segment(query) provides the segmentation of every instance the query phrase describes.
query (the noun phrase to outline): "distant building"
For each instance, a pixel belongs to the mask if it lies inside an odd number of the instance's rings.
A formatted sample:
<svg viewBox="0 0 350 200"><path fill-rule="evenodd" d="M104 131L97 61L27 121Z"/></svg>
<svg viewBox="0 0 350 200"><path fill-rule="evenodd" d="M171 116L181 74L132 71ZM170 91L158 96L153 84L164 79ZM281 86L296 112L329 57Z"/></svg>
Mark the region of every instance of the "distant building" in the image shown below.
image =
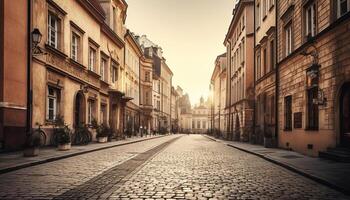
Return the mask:
<svg viewBox="0 0 350 200"><path fill-rule="evenodd" d="M215 61L215 67L211 77L211 93L212 97L211 108L210 115L211 113L211 123L212 121L214 135L223 137L227 139L226 130L226 117L225 113L226 109L226 82L227 78L226 67L227 64L226 53L218 56Z"/></svg>
<svg viewBox="0 0 350 200"><path fill-rule="evenodd" d="M235 140L248 141L253 131L253 119L254 97L254 0L241 0L235 7L232 20L225 38L224 43L227 49L227 58L228 62L227 71L227 105L226 109L227 117L227 123L228 139Z"/></svg>
<svg viewBox="0 0 350 200"><path fill-rule="evenodd" d="M210 105L209 104L205 102L203 96L202 98L201 96L199 105L195 106L194 107L192 110L192 133L203 134L208 132L209 122Z"/></svg>

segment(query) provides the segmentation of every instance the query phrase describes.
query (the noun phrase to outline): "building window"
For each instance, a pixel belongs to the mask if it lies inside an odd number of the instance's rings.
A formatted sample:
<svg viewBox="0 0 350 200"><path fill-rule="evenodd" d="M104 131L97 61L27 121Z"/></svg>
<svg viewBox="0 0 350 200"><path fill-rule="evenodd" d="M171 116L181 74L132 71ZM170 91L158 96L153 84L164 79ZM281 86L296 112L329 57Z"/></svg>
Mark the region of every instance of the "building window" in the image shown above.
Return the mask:
<svg viewBox="0 0 350 200"><path fill-rule="evenodd" d="M73 32L72 31L71 46L71 57L73 60L78 62L79 60L79 55L78 55L80 50L80 46L79 48L80 42L80 36L77 34Z"/></svg>
<svg viewBox="0 0 350 200"><path fill-rule="evenodd" d="M274 40L271 40L270 43L270 63L271 69L274 69L275 67L275 49Z"/></svg>
<svg viewBox="0 0 350 200"><path fill-rule="evenodd" d="M107 81L107 74L106 76L107 69L106 71L107 67L107 60L105 58L101 58L100 71L101 80L103 81Z"/></svg>
<svg viewBox="0 0 350 200"><path fill-rule="evenodd" d="M286 98L285 96L284 103L285 104L284 107L285 123L285 127L284 125L285 130L292 130L292 96L287 96Z"/></svg>
<svg viewBox="0 0 350 200"><path fill-rule="evenodd" d="M287 56L291 54L292 50L292 24L291 22L289 23L284 27L285 39L285 56Z"/></svg>
<svg viewBox="0 0 350 200"><path fill-rule="evenodd" d="M256 28L257 30L260 26L260 22L261 18L260 13L260 3L258 2L256 6Z"/></svg>
<svg viewBox="0 0 350 200"><path fill-rule="evenodd" d="M350 11L350 0L337 0L337 16L338 18L344 15L348 12Z"/></svg>
<svg viewBox="0 0 350 200"><path fill-rule="evenodd" d="M150 94L147 90L145 93L145 104L148 105L149 105L149 96Z"/></svg>
<svg viewBox="0 0 350 200"><path fill-rule="evenodd" d="M315 2L313 2L309 4L304 8L304 17L305 23L304 21L305 27L305 37L307 38L315 36L316 30L316 6Z"/></svg>
<svg viewBox="0 0 350 200"><path fill-rule="evenodd" d="M115 83L118 79L118 68L116 63L114 62L112 62L111 71L111 79L112 83Z"/></svg>
<svg viewBox="0 0 350 200"><path fill-rule="evenodd" d="M49 11L48 18L48 45L57 49L59 48L59 36L60 30L60 19L55 15L50 12Z"/></svg>
<svg viewBox="0 0 350 200"><path fill-rule="evenodd" d="M192 124L192 129L195 129L195 121L193 119Z"/></svg>
<svg viewBox="0 0 350 200"><path fill-rule="evenodd" d="M54 121L59 113L58 114L59 108L59 94L61 92L57 89L49 86L48 88L47 103L47 120L52 121Z"/></svg>
<svg viewBox="0 0 350 200"><path fill-rule="evenodd" d="M318 97L318 87L313 87L307 90L308 102L308 129L311 130L318 130L318 126L319 118L318 105L314 103L314 99L317 99Z"/></svg>
<svg viewBox="0 0 350 200"><path fill-rule="evenodd" d="M259 49L257 53L256 64L256 76L258 80L261 76L261 57Z"/></svg>
<svg viewBox="0 0 350 200"><path fill-rule="evenodd" d="M150 82L150 73L151 72L147 71L145 73L145 80L146 82Z"/></svg>
<svg viewBox="0 0 350 200"><path fill-rule="evenodd" d="M263 69L262 76L268 73L267 62L267 51L265 47L263 50L263 66L264 64Z"/></svg>
<svg viewBox="0 0 350 200"><path fill-rule="evenodd" d="M243 38L242 43L242 63L246 62L245 61L245 41Z"/></svg>
<svg viewBox="0 0 350 200"><path fill-rule="evenodd" d="M197 124L197 129L200 129L201 128L200 124L201 125L200 121L198 119Z"/></svg>
<svg viewBox="0 0 350 200"><path fill-rule="evenodd" d="M92 122L95 118L95 101L90 99L89 101L88 99L88 124L90 124L90 126Z"/></svg>
<svg viewBox="0 0 350 200"><path fill-rule="evenodd" d="M90 68L87 68L91 71L95 71L96 59L96 50L94 48L90 47L89 50L89 58L88 67Z"/></svg>
<svg viewBox="0 0 350 200"><path fill-rule="evenodd" d="M206 121L203 121L202 124L202 128L205 129L206 129Z"/></svg>

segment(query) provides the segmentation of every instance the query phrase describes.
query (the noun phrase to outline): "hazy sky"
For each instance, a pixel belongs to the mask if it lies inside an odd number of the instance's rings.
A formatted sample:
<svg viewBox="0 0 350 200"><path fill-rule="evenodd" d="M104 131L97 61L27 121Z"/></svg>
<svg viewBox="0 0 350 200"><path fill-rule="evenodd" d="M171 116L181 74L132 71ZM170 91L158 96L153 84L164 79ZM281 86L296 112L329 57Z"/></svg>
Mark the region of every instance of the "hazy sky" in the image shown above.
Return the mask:
<svg viewBox="0 0 350 200"><path fill-rule="evenodd" d="M190 96L192 105L199 102L199 98L203 95L205 98L209 92L209 85L212 72L214 68L214 63L216 56L226 52L223 43L232 15L234 0L127 0L128 6L127 19L126 24L129 29L137 34L141 35L145 34L152 41L162 47L167 63L174 73L173 84L175 87L179 84Z"/></svg>

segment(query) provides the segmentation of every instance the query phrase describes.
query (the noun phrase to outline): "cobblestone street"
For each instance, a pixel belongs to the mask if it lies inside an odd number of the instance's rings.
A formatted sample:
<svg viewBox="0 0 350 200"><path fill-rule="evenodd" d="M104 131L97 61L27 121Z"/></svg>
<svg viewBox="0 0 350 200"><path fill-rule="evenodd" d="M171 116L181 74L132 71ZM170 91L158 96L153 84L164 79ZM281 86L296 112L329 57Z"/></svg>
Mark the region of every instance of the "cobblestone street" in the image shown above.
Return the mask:
<svg viewBox="0 0 350 200"><path fill-rule="evenodd" d="M201 135L184 135L179 138L175 135L95 152L82 155L23 169L0 175L0 199L133 199L299 199L347 199L350 198L334 190L319 184L255 156L211 140Z"/></svg>

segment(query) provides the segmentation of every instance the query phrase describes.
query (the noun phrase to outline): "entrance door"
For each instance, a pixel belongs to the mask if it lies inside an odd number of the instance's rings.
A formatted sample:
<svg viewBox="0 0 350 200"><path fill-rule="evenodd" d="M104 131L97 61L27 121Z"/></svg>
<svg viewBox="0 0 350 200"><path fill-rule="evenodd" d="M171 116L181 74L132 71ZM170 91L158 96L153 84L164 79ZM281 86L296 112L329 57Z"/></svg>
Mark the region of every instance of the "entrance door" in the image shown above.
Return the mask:
<svg viewBox="0 0 350 200"><path fill-rule="evenodd" d="M340 142L341 146L350 148L350 81L342 86L340 98Z"/></svg>
<svg viewBox="0 0 350 200"><path fill-rule="evenodd" d="M76 127L80 125L85 122L85 103L84 96L81 92L77 93L75 102L74 119L74 123Z"/></svg>

